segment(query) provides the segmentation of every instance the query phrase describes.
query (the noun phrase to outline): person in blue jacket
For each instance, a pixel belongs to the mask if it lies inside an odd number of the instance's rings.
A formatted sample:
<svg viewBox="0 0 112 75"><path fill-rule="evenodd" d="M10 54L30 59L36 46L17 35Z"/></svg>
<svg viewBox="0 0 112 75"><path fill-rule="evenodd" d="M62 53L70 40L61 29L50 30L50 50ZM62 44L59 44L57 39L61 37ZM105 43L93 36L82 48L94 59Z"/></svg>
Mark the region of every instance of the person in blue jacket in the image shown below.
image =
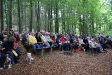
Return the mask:
<svg viewBox="0 0 112 75"><path fill-rule="evenodd" d="M8 40L4 41L4 46L5 50L4 51L5 53L10 55L11 59L11 64L13 64L18 63L16 62L20 59L19 58L21 55L19 48L15 49L14 50L14 46L15 38L12 36L10 36ZM15 56L13 52L12 53L13 49L17 54L17 56Z"/></svg>

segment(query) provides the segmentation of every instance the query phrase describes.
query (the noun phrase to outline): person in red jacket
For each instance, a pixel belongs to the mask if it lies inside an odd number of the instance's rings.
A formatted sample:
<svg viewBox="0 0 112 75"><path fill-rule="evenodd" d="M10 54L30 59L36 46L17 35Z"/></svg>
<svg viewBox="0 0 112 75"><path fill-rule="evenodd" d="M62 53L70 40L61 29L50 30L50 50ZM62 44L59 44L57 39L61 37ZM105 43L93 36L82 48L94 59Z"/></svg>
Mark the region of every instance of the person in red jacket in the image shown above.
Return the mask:
<svg viewBox="0 0 112 75"><path fill-rule="evenodd" d="M16 39L15 43L18 43L20 41L20 37L18 32L16 32L15 31L14 36Z"/></svg>
<svg viewBox="0 0 112 75"><path fill-rule="evenodd" d="M63 35L62 35L60 39L61 43L65 43L65 39Z"/></svg>
<svg viewBox="0 0 112 75"><path fill-rule="evenodd" d="M67 51L68 49L67 43L65 43L66 39L67 38L64 38L63 34L60 39L61 45L61 50L63 51Z"/></svg>

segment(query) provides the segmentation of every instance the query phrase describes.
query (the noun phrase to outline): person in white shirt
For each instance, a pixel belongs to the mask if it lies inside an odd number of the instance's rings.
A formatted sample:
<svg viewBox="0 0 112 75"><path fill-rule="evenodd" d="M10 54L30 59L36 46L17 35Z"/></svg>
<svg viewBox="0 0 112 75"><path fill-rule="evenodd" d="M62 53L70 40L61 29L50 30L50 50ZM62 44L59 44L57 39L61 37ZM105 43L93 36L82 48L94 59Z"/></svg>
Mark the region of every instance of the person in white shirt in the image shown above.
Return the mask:
<svg viewBox="0 0 112 75"><path fill-rule="evenodd" d="M82 45L82 49L85 53L85 47L86 47L85 43L84 43L82 38L80 37L78 38L79 44L81 47Z"/></svg>
<svg viewBox="0 0 112 75"><path fill-rule="evenodd" d="M46 32L45 37L48 42L50 42L50 37L48 33L47 34Z"/></svg>
<svg viewBox="0 0 112 75"><path fill-rule="evenodd" d="M99 43L97 38L93 39L95 40L96 47L101 51L99 52L103 52L103 49L100 43Z"/></svg>
<svg viewBox="0 0 112 75"><path fill-rule="evenodd" d="M92 50L92 54L97 56L98 54L98 50L96 46L96 42L97 41L93 40L91 41L90 41L89 45Z"/></svg>
<svg viewBox="0 0 112 75"><path fill-rule="evenodd" d="M42 36L41 37L41 38L46 47L50 47L50 44L48 43L48 39L46 39L44 32Z"/></svg>

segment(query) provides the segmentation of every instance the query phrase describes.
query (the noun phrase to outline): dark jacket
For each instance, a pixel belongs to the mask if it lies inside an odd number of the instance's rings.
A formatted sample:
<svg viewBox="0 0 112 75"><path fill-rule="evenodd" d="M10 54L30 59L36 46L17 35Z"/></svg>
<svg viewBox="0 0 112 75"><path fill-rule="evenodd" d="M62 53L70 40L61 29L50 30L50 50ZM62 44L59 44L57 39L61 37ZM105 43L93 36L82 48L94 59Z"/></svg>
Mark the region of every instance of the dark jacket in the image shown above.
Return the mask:
<svg viewBox="0 0 112 75"><path fill-rule="evenodd" d="M4 37L2 33L0 33L0 41L3 41L4 39Z"/></svg>
<svg viewBox="0 0 112 75"><path fill-rule="evenodd" d="M21 35L21 39L23 40L21 40L24 46L28 45L27 40L27 39L26 35Z"/></svg>
<svg viewBox="0 0 112 75"><path fill-rule="evenodd" d="M83 42L86 44L88 44L88 40L87 39L83 39Z"/></svg>
<svg viewBox="0 0 112 75"><path fill-rule="evenodd" d="M72 37L70 37L70 43L74 43L74 41Z"/></svg>
<svg viewBox="0 0 112 75"><path fill-rule="evenodd" d="M6 49L3 51L12 51L13 47L14 47L14 43L9 41L8 39L6 42L5 40L3 47Z"/></svg>
<svg viewBox="0 0 112 75"><path fill-rule="evenodd" d="M36 35L37 42L42 42L42 40L40 36L37 37Z"/></svg>

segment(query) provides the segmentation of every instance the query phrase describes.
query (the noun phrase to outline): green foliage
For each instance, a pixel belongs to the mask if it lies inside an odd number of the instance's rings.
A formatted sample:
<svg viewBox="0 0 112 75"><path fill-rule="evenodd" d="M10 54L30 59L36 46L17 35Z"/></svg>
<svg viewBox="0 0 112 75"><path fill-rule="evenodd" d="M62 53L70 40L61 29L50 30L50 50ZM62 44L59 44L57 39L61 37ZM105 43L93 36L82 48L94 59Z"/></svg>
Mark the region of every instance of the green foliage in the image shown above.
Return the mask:
<svg viewBox="0 0 112 75"><path fill-rule="evenodd" d="M40 28L41 30L45 30L48 25L49 28L49 22L52 22L52 26L51 26L53 31L51 32L55 32L55 20L57 19L56 16L56 4L58 9L58 11L59 29L61 33L62 31L63 24L65 24L65 31L63 32L67 33L66 32L70 33L75 32L79 34L82 33L87 33L87 35L94 35L100 32L107 34L111 33L112 25L111 26L112 22L112 0L104 1L106 0L23 0L19 0L21 16L23 27L24 28L30 25L30 9L33 11L33 22L32 20L33 28L37 29L36 28L37 18L35 18L40 16L39 22L40 20ZM13 25L18 25L18 15L17 13L18 9L17 4L18 6L18 0L12 0L13 3L12 8L12 19ZM10 0L5 0L4 5L4 11L6 10L4 17L5 19L5 25L7 21L6 13L7 14L9 14L8 10L11 10L7 7L10 6ZM32 8L31 8L30 7L30 2L32 1L33 5ZM50 20L48 17L48 13L51 16L52 14L52 18L50 17ZM39 5L39 10L38 7L38 3ZM39 16L37 15L38 13L39 15ZM5 7L6 4L6 9ZM39 13L40 11L40 15ZM52 13L51 12L52 10Z"/></svg>

